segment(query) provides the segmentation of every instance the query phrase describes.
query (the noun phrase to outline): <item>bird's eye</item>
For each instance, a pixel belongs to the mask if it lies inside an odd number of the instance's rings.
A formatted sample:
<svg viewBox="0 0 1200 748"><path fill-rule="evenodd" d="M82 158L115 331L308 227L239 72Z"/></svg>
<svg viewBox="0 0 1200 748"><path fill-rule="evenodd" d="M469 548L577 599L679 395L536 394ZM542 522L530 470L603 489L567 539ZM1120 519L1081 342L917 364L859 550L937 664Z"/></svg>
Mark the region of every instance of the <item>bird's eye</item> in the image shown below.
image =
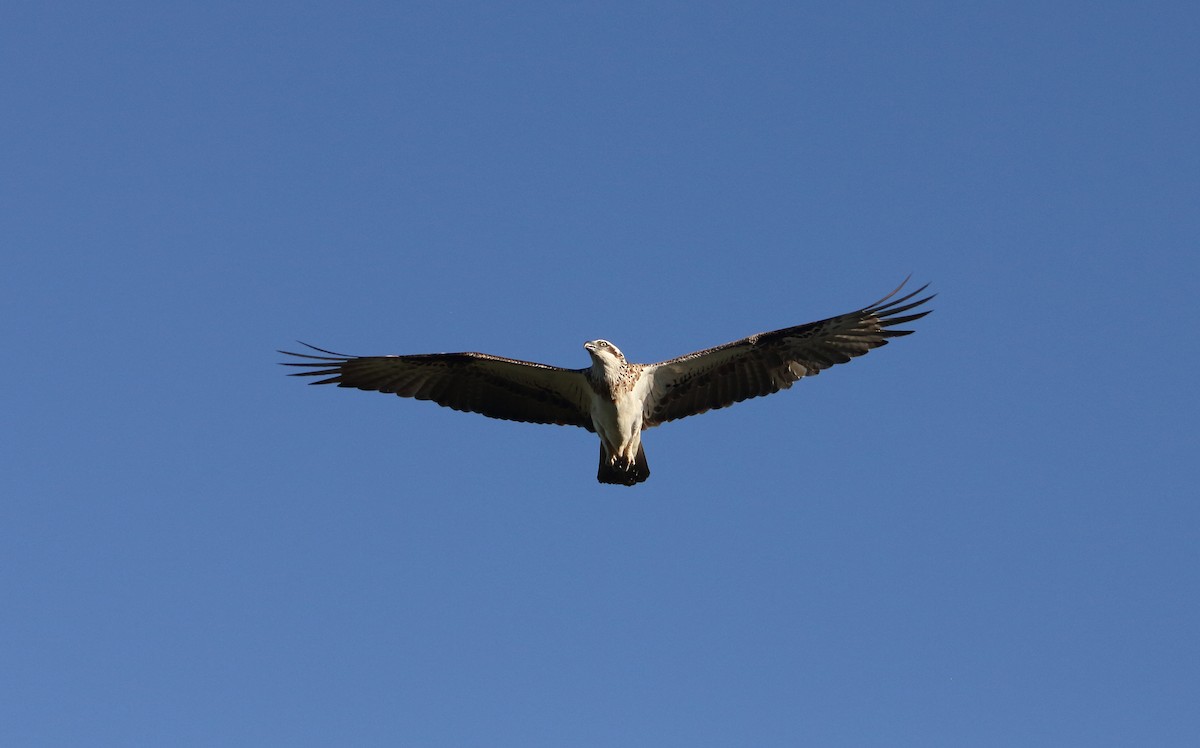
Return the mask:
<svg viewBox="0 0 1200 748"><path fill-rule="evenodd" d="M609 344L604 341L599 342L599 346L603 348L607 348Z"/></svg>

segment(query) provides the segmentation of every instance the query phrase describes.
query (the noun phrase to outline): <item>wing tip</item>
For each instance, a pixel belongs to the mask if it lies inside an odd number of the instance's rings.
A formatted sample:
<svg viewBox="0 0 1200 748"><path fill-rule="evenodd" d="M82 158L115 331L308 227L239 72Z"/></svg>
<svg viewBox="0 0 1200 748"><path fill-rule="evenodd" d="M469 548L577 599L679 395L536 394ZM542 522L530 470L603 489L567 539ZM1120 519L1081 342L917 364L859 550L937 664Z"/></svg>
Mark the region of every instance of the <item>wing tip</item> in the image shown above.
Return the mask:
<svg viewBox="0 0 1200 748"><path fill-rule="evenodd" d="M936 292L913 301L912 300L928 289L932 283L928 282L898 298L894 298L906 285L912 277L911 272L894 290L877 301L863 308L864 313L884 318L888 318L925 304L937 296ZM928 314L934 310L930 309L922 312L920 316ZM915 319L920 317L911 317Z"/></svg>
<svg viewBox="0 0 1200 748"><path fill-rule="evenodd" d="M289 372L288 376L303 377L327 377L307 383L311 385L335 384L339 386L346 386L342 378L341 366L350 361L355 357L331 351L297 340L299 344L325 355L320 355L277 349L278 353L304 360L277 362L282 366L303 368L302 371Z"/></svg>

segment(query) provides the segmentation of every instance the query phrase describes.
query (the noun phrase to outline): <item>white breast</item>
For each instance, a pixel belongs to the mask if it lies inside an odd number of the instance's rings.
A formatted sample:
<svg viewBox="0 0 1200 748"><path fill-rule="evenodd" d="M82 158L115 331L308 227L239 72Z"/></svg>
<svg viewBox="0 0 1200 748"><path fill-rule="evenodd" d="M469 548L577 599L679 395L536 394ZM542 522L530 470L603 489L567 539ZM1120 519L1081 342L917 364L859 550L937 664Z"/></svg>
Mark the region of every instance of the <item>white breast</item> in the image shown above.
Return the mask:
<svg viewBox="0 0 1200 748"><path fill-rule="evenodd" d="M631 450L636 454L636 448L640 441L643 413L643 401L645 394L646 382L644 377L632 390L627 390L620 393L615 404L603 395L593 394L591 405L591 418L597 433L617 454L623 454Z"/></svg>

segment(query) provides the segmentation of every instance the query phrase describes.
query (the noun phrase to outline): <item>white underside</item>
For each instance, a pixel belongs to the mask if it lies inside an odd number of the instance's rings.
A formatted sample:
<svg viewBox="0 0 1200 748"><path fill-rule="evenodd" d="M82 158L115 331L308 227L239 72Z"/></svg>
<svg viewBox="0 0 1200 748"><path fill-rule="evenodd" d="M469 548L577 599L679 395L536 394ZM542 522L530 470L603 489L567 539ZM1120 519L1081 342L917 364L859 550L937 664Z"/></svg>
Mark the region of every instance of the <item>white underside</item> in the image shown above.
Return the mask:
<svg viewBox="0 0 1200 748"><path fill-rule="evenodd" d="M643 405L640 397L635 391L624 395L615 404L599 396L593 397L591 408L592 423L605 446L611 464L631 464L636 456L639 448Z"/></svg>

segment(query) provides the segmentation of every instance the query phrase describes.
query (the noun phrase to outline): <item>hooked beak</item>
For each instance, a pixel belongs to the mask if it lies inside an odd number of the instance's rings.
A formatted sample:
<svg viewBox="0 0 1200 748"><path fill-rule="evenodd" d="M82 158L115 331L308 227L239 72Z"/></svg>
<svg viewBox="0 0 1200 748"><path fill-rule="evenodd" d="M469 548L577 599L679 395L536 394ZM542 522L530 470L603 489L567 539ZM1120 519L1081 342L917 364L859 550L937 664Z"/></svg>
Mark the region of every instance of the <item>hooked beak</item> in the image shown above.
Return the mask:
<svg viewBox="0 0 1200 748"><path fill-rule="evenodd" d="M590 341L585 342L583 347L590 352L594 352L596 349L594 342Z"/></svg>

